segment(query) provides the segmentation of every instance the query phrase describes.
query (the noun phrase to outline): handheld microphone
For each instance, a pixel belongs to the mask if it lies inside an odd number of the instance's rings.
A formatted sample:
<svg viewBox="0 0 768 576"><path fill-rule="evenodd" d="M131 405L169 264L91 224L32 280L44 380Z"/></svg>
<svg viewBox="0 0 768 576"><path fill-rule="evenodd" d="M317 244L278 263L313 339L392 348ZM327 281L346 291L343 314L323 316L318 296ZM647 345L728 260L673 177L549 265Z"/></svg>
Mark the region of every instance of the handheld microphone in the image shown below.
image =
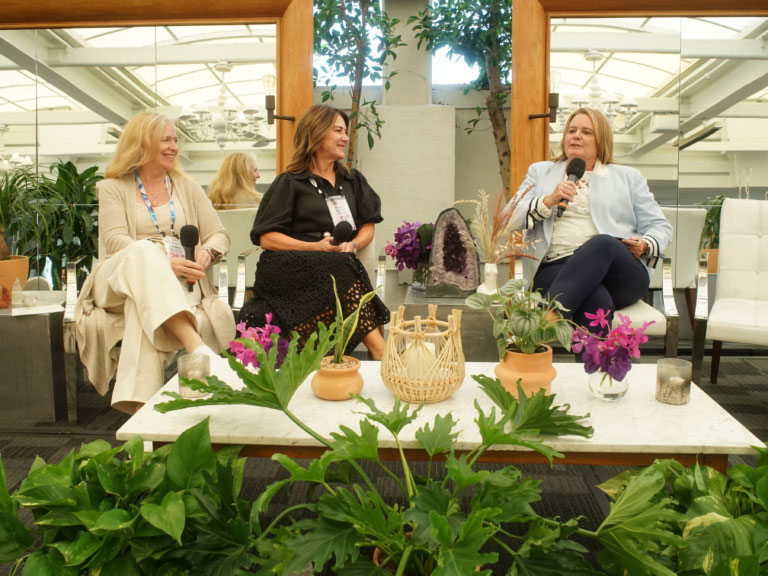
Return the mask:
<svg viewBox="0 0 768 576"><path fill-rule="evenodd" d="M570 160L566 168L567 180L576 183L581 179L586 169L586 164L583 159L576 157ZM557 217L561 217L569 203L568 199L563 198L558 202L557 209Z"/></svg>
<svg viewBox="0 0 768 576"><path fill-rule="evenodd" d="M352 237L354 231L351 224L347 220L342 220L334 227L331 244L336 245L349 241Z"/></svg>
<svg viewBox="0 0 768 576"><path fill-rule="evenodd" d="M195 261L195 248L199 241L199 232L197 227L193 225L185 225L181 227L179 235L181 244L184 249L186 260ZM188 281L188 291L192 293L194 283L193 281Z"/></svg>

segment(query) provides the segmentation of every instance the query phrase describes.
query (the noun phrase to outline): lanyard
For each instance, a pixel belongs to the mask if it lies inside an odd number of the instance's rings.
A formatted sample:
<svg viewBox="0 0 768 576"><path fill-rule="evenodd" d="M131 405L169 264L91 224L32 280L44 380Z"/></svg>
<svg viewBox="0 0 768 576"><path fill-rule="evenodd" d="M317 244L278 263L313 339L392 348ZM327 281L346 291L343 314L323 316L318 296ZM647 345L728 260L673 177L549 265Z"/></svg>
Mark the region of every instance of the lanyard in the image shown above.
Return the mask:
<svg viewBox="0 0 768 576"><path fill-rule="evenodd" d="M134 179L137 185L138 189L153 222L158 232L164 237L167 235L160 229L158 224L156 215L137 171L134 174ZM173 188L168 174L165 174L165 182L169 197L170 202L171 222L170 232L172 236L177 236L174 231L174 227L176 215L174 203L172 197L172 190Z"/></svg>

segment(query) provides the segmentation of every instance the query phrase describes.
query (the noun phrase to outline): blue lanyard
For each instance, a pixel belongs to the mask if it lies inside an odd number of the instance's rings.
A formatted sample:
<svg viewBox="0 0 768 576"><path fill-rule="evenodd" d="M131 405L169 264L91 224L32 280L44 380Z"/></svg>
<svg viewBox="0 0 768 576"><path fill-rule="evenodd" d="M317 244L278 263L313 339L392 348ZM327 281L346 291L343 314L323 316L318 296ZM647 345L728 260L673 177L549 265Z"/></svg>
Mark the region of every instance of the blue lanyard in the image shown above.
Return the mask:
<svg viewBox="0 0 768 576"><path fill-rule="evenodd" d="M158 224L156 215L137 171L134 174L134 179L137 185L138 189L153 222L158 232L164 237L167 235L160 229ZM176 215L174 203L172 197L172 190L173 188L168 174L165 174L165 183L169 195L171 216L171 223L170 232L172 236L176 236L174 229Z"/></svg>

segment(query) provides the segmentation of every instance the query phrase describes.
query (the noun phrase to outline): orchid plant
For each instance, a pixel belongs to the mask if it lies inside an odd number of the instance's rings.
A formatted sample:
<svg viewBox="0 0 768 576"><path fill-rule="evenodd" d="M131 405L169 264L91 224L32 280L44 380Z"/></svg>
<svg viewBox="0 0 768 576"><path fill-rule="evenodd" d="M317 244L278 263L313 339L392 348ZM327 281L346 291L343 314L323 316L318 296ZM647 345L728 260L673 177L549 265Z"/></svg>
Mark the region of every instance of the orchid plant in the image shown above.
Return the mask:
<svg viewBox="0 0 768 576"><path fill-rule="evenodd" d="M434 224L417 222L412 223L405 221L397 230L394 236L394 243L388 241L385 247L385 254L389 256L395 260L397 269L401 271L405 268L416 270L421 266L428 265L434 232Z"/></svg>
<svg viewBox="0 0 768 576"><path fill-rule="evenodd" d="M616 328L610 329L609 317L610 311L600 308L595 314L585 313L590 327L597 328L602 332L608 331L605 336L592 333L584 327L573 328L573 341L572 350L577 354L581 353L585 370L589 375L599 371L603 373L600 384L602 385L606 378L622 381L631 368L631 358L640 358L640 346L648 341L645 331L654 321L646 322L639 328L631 328L631 318L624 315L618 314L619 324Z"/></svg>
<svg viewBox="0 0 768 576"><path fill-rule="evenodd" d="M262 327L248 327L244 322L240 322L237 327L241 339L249 339L257 343L268 353L274 344L271 335L274 334L280 335L281 331L280 327L271 324L273 315L270 313L265 314L266 324ZM247 346L239 339L230 342L229 347L232 354L246 367L251 366L258 369L259 363L255 351L251 348ZM287 352L289 344L288 340L279 336L276 340L277 344L277 351L276 368L280 367Z"/></svg>

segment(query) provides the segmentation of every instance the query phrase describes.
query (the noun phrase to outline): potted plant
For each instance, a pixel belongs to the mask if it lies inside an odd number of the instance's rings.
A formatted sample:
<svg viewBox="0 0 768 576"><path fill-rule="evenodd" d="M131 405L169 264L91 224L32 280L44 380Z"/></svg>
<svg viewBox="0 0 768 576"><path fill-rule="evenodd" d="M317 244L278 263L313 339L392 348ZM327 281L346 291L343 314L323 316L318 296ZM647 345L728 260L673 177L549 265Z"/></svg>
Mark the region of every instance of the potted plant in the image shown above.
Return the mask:
<svg viewBox="0 0 768 576"><path fill-rule="evenodd" d="M466 298L466 303L471 309L487 310L493 321L493 334L496 339L500 361L494 371L508 391L515 394L518 377L523 379L522 385L527 395L543 387L549 393L551 383L557 374L552 361L552 349L547 343L557 341L567 350L571 348L572 332L569 321L562 318L558 312L565 309L556 299L546 299L537 291L529 291L523 278L509 280L493 294L476 293Z"/></svg>
<svg viewBox="0 0 768 576"><path fill-rule="evenodd" d="M54 289L61 289L62 270L68 261L78 261L80 267L90 271L94 259L98 253L98 198L96 194L96 184L104 177L98 174L98 166L92 166L80 173L72 162L59 161L49 167L50 173L55 173L55 181L46 175L42 176L52 194L50 201L56 208L52 212L47 234L42 237L38 252L43 258L47 257L51 259L53 284Z"/></svg>
<svg viewBox="0 0 768 576"><path fill-rule="evenodd" d="M23 289L29 274L29 261L25 253L29 250L34 250L49 233L49 222L52 206L47 201L50 190L46 183L42 181L35 172L33 167L22 166L3 173L0 179L0 308L9 305L12 288L16 278Z"/></svg>
<svg viewBox="0 0 768 576"><path fill-rule="evenodd" d="M721 211L725 196L720 195L712 195L703 202L699 204L699 207L707 209L704 225L702 231L700 242L700 248L702 252L706 251L709 255L708 260L708 269L709 273L717 273L718 261L719 237Z"/></svg>
<svg viewBox="0 0 768 576"><path fill-rule="evenodd" d="M514 445L537 451L551 460L559 454L538 439L538 434L591 436L592 428L582 423L585 417L568 414L568 410L554 405L554 398L541 393L517 401L494 379L478 375L475 379L494 404L489 410L476 406L483 443L466 454L454 454L457 423L451 415L437 416L416 433L420 443L431 459L446 459L445 474L435 473L417 480L398 438L400 431L415 420L422 407L403 404L395 397L391 410L382 412L371 400L356 397L367 409L358 431L345 427L327 437L309 428L289 408L290 400L317 359L317 351L330 333L321 328L317 339L299 353L292 341L279 370L275 368L277 353L274 345L268 353L254 340L246 342L258 358L259 370L255 374L234 360L230 362L246 386L234 391L215 377L193 384L212 394L207 398L192 401L170 392L172 400L156 407L160 412L207 404L241 403L279 409L327 449L323 455L306 467L282 454L272 456L287 470L288 477L269 486L253 506L252 526L259 535L281 522L285 527L261 548L260 569L275 567L291 572L312 565L317 573L329 561L337 574L387 574L390 566L403 575L470 574L480 565L482 574L490 574L488 567L497 561L499 553L486 550L495 541L521 570L529 565L566 566L588 571L584 548L569 538L577 530L576 522L544 519L533 511L531 504L540 498L537 480L523 478L513 465L493 472L476 469L484 452L494 445ZM402 470L401 477L386 469L401 492L394 498L379 489L366 472L362 461L384 468L379 458L379 430L393 436ZM278 493L305 482L322 492L280 511L267 529L260 527L261 516ZM522 545L507 524L529 526L529 543ZM373 549L381 549L382 567L374 566ZM547 539L544 550L537 544Z"/></svg>
<svg viewBox="0 0 768 576"><path fill-rule="evenodd" d="M357 327L360 311L363 306L376 296L375 290L363 295L355 309L348 317L344 318L342 305L338 294L335 278L331 275L336 305L335 321L331 326L331 331L334 337L333 342L333 354L323 358L320 366L311 381L312 390L318 397L328 400L349 400L352 394L357 394L362 390L363 384L362 377L359 373L360 361L356 358L345 355L346 348Z"/></svg>

